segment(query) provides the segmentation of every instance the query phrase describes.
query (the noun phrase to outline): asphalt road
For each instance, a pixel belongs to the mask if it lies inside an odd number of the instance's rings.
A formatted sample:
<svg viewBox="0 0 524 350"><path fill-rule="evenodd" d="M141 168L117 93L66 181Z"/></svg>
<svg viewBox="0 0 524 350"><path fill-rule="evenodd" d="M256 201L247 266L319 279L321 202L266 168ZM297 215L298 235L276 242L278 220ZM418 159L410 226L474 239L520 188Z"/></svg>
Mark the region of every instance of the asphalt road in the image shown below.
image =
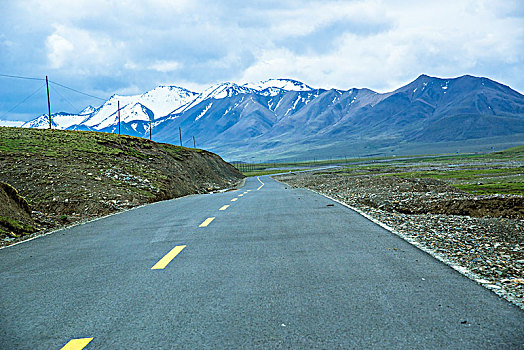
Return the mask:
<svg viewBox="0 0 524 350"><path fill-rule="evenodd" d="M306 190L291 189L267 177L249 178L239 191L186 197L142 207L0 250L0 349L129 349L276 348L325 349L348 348L432 349L524 348L524 312L433 258L347 208Z"/></svg>

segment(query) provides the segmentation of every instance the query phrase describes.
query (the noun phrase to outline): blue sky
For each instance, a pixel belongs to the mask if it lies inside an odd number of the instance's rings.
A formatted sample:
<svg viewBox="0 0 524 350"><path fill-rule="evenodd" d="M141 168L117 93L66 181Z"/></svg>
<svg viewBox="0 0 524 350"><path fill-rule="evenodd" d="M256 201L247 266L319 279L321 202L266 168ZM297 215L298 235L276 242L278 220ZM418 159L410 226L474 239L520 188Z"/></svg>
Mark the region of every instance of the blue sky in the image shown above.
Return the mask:
<svg viewBox="0 0 524 350"><path fill-rule="evenodd" d="M367 87L380 92L389 91L413 80L422 73L442 77L454 77L466 74L489 77L524 93L524 3L518 0L496 1L441 0L437 1L382 1L378 0L346 1L283 1L263 0L244 1L170 0L135 1L65 0L1 0L3 9L0 13L0 74L18 75L43 78L47 75L54 81L102 98L107 98L114 94L139 94L162 84L177 85L198 91L214 83L228 81L243 83L280 77L297 79L313 87L349 89L353 87ZM27 120L46 112L46 96L41 81L0 78L0 120ZM51 89L53 111L78 112L88 104L100 105L102 101L78 94L55 85ZM34 91L39 91L18 107L12 109Z"/></svg>

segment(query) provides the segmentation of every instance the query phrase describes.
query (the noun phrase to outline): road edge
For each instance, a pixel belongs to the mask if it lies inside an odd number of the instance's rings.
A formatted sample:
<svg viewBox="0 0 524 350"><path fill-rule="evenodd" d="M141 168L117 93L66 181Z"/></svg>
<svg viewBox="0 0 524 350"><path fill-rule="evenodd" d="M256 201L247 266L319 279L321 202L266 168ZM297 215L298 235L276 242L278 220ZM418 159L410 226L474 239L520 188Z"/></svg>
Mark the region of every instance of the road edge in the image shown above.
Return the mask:
<svg viewBox="0 0 524 350"><path fill-rule="evenodd" d="M164 202L177 200L188 197L202 195L207 195L216 193L220 193L237 190L245 186L245 178L243 178L233 187L212 192L208 193L195 193L187 195L155 202L151 203L147 203L134 207L122 210L102 216L90 219L81 220L70 225L64 226L48 232L45 232L9 245L4 246L0 246L0 251L4 249L18 245L24 243L46 236L68 229L87 224L116 215L137 209L147 206L153 205Z"/></svg>
<svg viewBox="0 0 524 350"><path fill-rule="evenodd" d="M313 192L348 208L354 211L379 226L395 235L424 252L428 254L469 279L474 281L481 286L492 292L498 296L514 305L524 311L524 304L521 303L513 299L510 294L505 293L505 291L496 285L495 285L484 279L480 276L463 266L458 265L445 256L425 246L396 230L388 225L381 222L361 210L346 203L314 190L302 187L299 188ZM285 184L285 183L279 181L275 179L275 181Z"/></svg>

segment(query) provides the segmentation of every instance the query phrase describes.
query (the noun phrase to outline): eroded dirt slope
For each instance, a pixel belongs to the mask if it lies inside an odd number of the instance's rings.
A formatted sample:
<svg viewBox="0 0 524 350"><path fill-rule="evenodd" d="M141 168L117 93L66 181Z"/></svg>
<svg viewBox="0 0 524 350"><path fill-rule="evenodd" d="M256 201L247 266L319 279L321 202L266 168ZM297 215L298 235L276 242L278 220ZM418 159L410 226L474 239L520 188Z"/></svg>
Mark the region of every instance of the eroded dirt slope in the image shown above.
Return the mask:
<svg viewBox="0 0 524 350"><path fill-rule="evenodd" d="M92 132L28 129L0 127L0 180L15 188L30 206L36 228L41 232L74 222L104 215L143 204L196 193L206 193L235 186L243 178L242 174L215 154L205 151L152 142L148 140L129 136ZM14 242L13 238L3 234L0 240L3 244Z"/></svg>

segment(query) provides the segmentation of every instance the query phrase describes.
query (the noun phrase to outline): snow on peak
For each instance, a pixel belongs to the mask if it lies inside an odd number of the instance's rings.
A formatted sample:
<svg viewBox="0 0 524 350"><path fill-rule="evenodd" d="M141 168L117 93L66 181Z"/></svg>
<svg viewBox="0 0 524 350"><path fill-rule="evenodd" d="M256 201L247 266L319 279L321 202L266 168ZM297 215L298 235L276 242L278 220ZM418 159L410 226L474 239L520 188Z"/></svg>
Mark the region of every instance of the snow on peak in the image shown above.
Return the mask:
<svg viewBox="0 0 524 350"><path fill-rule="evenodd" d="M130 117L139 120L149 120L149 116L142 107L136 107L137 104L144 107L153 113L153 118L158 119L168 114L174 110L194 100L198 94L183 88L175 86L159 86L154 89L140 95L123 96L115 94L108 100L97 110L92 115L85 123L85 125L98 129L112 125L117 123L118 117L118 102L120 106L121 121L128 121Z"/></svg>
<svg viewBox="0 0 524 350"><path fill-rule="evenodd" d="M233 96L240 94L247 93L253 93L252 89L242 86L240 86L234 83L227 82L225 83L218 84L210 87L203 92L202 91L201 97L204 99L212 98L216 99L220 99Z"/></svg>
<svg viewBox="0 0 524 350"><path fill-rule="evenodd" d="M48 128L49 126L49 120L47 114L44 114L32 120L26 122L21 126L24 128L36 128L41 129Z"/></svg>
<svg viewBox="0 0 524 350"><path fill-rule="evenodd" d="M208 88L201 93L194 99L189 103L183 106L174 112L177 113L181 113L197 105L203 101L209 99L222 99L228 97L234 96L240 94L253 93L255 91L246 87L237 85L237 84L229 82L213 85Z"/></svg>
<svg viewBox="0 0 524 350"><path fill-rule="evenodd" d="M138 99L138 102L145 106L153 112L155 116L155 120L168 114L181 106L186 104L195 98L198 94L183 88L175 86L158 86L158 87L141 95Z"/></svg>
<svg viewBox="0 0 524 350"><path fill-rule="evenodd" d="M83 122L86 117L85 115L82 115L66 113L60 112L62 113L51 114L52 123L52 127L58 129L65 129L71 126L79 124ZM23 124L22 127L25 128L35 128L44 129L49 127L49 119L47 113L40 116Z"/></svg>
<svg viewBox="0 0 524 350"><path fill-rule="evenodd" d="M87 115L92 113L96 110L95 109L93 106L89 105L83 109L79 114L80 115Z"/></svg>
<svg viewBox="0 0 524 350"><path fill-rule="evenodd" d="M120 109L121 122L126 123L130 123L133 121L149 121L150 115L153 117L150 109L140 103L131 103L126 105ZM118 109L108 116L101 122L94 127L97 131L98 130L109 127L118 123Z"/></svg>
<svg viewBox="0 0 524 350"><path fill-rule="evenodd" d="M98 130L115 125L118 121L118 105L120 105L120 119L124 122L129 122L135 120L140 121L157 120L172 113L181 113L208 99L220 99L245 94L260 94L266 96L272 96L289 91L312 91L313 89L307 85L298 81L290 79L270 79L257 83L251 83L240 85L229 82L218 84L211 86L199 94L177 86L161 85L140 95L133 95L127 96L114 94L98 108L88 106L78 114L72 114L60 113L53 117L53 127L61 129L80 124ZM48 121L45 115L23 124L24 127L48 127Z"/></svg>
<svg viewBox="0 0 524 350"><path fill-rule="evenodd" d="M249 83L242 85L248 88L255 90L260 91L268 89L279 89L287 91L311 91L314 89L309 86L301 82L295 80L289 79L268 79L270 80L263 81L256 83Z"/></svg>
<svg viewBox="0 0 524 350"><path fill-rule="evenodd" d="M11 127L21 127L21 126L26 123L22 121L4 120L0 120L0 126Z"/></svg>

